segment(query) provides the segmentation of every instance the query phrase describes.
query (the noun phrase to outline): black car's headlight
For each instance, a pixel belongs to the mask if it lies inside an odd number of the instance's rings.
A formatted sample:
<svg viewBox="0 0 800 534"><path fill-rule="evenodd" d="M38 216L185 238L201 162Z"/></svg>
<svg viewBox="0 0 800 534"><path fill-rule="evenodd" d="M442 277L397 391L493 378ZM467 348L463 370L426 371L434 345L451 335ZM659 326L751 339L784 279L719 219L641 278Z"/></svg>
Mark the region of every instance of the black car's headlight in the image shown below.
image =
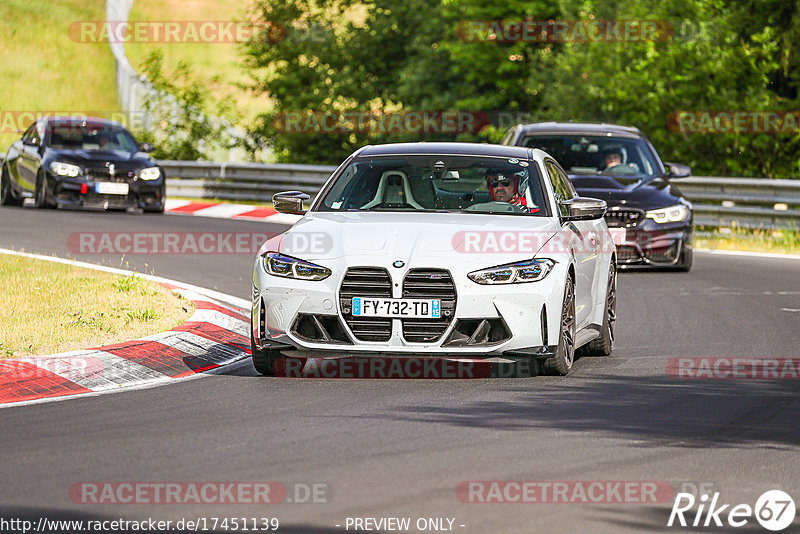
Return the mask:
<svg viewBox="0 0 800 534"><path fill-rule="evenodd" d="M296 258L275 252L269 252L262 256L264 263L265 270L271 275L281 277L302 280L306 280L317 281L325 279L331 275L331 270L327 268Z"/></svg>
<svg viewBox="0 0 800 534"><path fill-rule="evenodd" d="M161 175L160 169L157 167L148 167L150 168L145 168L138 171L139 178L143 180L150 181L158 179Z"/></svg>
<svg viewBox="0 0 800 534"><path fill-rule="evenodd" d="M545 278L556 263L553 259L543 258L507 264L472 272L467 275L473 282L484 285L523 283L539 281Z"/></svg>
<svg viewBox="0 0 800 534"><path fill-rule="evenodd" d="M82 171L81 167L76 165L62 162L55 161L50 163L50 170L55 174L59 176L72 177L76 177L80 175Z"/></svg>
<svg viewBox="0 0 800 534"><path fill-rule="evenodd" d="M689 207L683 204L678 204L664 208L652 210L646 212L646 217L652 219L657 223L678 222L683 221L688 219L690 215L690 211Z"/></svg>

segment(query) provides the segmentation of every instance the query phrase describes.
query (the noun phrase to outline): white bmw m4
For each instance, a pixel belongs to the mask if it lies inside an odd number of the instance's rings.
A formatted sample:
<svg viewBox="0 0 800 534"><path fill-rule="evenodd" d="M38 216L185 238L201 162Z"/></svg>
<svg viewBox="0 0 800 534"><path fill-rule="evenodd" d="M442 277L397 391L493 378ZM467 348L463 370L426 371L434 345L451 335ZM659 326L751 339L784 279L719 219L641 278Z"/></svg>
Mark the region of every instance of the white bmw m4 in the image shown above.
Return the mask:
<svg viewBox="0 0 800 534"><path fill-rule="evenodd" d="M287 231L263 244L254 266L252 314L252 359L258 373L272 375L277 358L422 357L465 359L533 360L546 373L566 375L572 367L576 351L599 355L611 354L616 316L616 264L614 243L603 218L605 201L578 197L565 172L554 159L541 150L497 145L457 143L410 143L362 147L343 162L326 182L306 212L302 204L310 196L296 191L274 195L276 211L305 215Z"/></svg>

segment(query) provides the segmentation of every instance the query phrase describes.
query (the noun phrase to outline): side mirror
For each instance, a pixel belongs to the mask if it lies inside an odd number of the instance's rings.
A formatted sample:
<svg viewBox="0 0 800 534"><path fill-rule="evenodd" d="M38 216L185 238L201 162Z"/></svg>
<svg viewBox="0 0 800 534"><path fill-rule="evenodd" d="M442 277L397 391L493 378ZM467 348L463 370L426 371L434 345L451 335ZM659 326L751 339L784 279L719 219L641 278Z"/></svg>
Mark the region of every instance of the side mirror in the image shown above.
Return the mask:
<svg viewBox="0 0 800 534"><path fill-rule="evenodd" d="M35 137L31 138L23 139L23 144L27 146L34 146L38 147L40 144L38 138Z"/></svg>
<svg viewBox="0 0 800 534"><path fill-rule="evenodd" d="M287 192L283 192L273 195L273 202L274 208L277 212L289 214L301 215L305 214L305 210L303 208L303 202L310 199L309 195L299 191L289 191Z"/></svg>
<svg viewBox="0 0 800 534"><path fill-rule="evenodd" d="M681 164L676 163L664 162L664 164L667 169L668 173L668 177L673 178L680 178L687 177L691 176L691 170L689 166Z"/></svg>
<svg viewBox="0 0 800 534"><path fill-rule="evenodd" d="M603 217L607 209L607 205L606 201L592 198L582 197L577 197L572 199L561 202L561 206L568 206L568 216L562 216L562 221L574 221L599 219Z"/></svg>
<svg viewBox="0 0 800 534"><path fill-rule="evenodd" d="M146 142L139 144L139 149L141 152L150 153L154 151L155 151L155 147L150 143Z"/></svg>

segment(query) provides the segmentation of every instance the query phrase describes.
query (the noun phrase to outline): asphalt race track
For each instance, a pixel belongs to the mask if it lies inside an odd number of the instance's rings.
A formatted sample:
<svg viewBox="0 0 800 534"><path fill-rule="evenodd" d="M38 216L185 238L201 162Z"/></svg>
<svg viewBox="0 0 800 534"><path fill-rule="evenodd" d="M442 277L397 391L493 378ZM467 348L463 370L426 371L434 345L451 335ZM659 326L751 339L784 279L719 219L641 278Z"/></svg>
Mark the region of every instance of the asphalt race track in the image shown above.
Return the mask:
<svg viewBox="0 0 800 534"><path fill-rule="evenodd" d="M701 380L669 377L666 364L673 357L800 357L800 260L696 254L692 273L624 273L620 274L617 343L612 357L578 359L570 376L472 380L302 380L262 378L245 361L219 374L162 387L0 409L0 517L112 519L131 518L179 519L278 517L281 532L342 532L348 517L452 518L454 531L468 533L555 532L654 532L699 530L666 526L673 498L660 503L478 504L459 501L455 488L464 481L662 481L677 490L702 486L720 494L721 503L752 505L765 490L784 489L800 504L800 400L798 380ZM280 226L245 221L4 207L0 209L0 246L132 268L249 298L253 254L76 255L69 252L67 237L81 231L194 232L279 232ZM327 484L326 502L259 505L77 504L70 499L70 486L83 482L143 482L274 481L292 489L294 484ZM706 531L765 532L752 517L747 526Z"/></svg>

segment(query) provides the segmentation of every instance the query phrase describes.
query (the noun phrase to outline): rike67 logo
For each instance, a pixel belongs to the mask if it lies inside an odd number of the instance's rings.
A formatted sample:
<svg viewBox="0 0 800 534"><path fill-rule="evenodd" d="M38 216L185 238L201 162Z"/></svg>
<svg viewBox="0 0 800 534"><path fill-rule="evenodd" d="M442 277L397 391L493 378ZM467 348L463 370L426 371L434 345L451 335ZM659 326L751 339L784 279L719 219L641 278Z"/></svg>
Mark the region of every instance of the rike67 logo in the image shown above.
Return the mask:
<svg viewBox="0 0 800 534"><path fill-rule="evenodd" d="M757 500L753 508L748 504L740 504L734 505L720 502L720 492L715 492L711 495L704 493L697 498L691 493L677 493L668 521L666 526L693 527L732 527L737 528L745 526L754 518L764 529L775 532L783 530L790 526L796 517L796 508L793 499L786 492L779 490L770 490L762 494Z"/></svg>

